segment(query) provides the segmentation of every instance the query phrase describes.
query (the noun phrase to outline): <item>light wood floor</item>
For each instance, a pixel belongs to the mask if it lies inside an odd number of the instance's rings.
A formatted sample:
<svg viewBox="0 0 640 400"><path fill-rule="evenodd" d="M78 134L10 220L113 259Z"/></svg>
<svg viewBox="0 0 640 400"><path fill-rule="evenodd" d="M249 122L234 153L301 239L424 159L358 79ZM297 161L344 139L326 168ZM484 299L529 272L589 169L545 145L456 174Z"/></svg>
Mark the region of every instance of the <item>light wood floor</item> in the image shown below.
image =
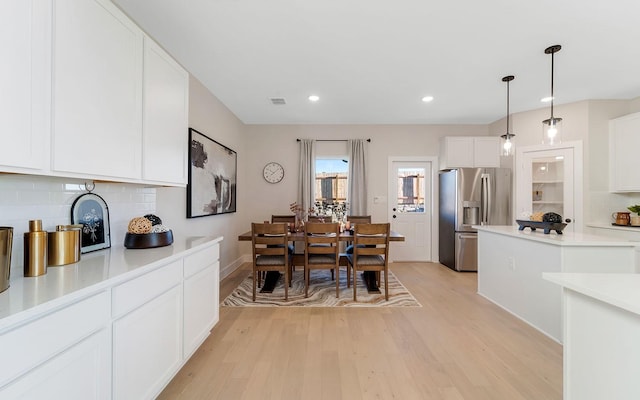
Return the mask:
<svg viewBox="0 0 640 400"><path fill-rule="evenodd" d="M224 307L220 308L220 320L210 336L159 397L159 399L350 399L537 400L562 398L562 350L561 346L477 294L476 273L456 273L438 264L424 263L398 263L392 265L393 272L424 307L418 308L258 308ZM225 298L250 271L247 264L221 282L221 300Z"/></svg>

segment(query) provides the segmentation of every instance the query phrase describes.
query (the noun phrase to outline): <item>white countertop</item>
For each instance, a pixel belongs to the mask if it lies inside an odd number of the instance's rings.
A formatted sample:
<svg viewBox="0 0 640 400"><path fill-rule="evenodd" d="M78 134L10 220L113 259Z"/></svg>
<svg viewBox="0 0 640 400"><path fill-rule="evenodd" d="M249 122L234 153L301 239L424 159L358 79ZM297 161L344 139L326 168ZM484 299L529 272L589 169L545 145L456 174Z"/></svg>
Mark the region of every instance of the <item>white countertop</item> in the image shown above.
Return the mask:
<svg viewBox="0 0 640 400"><path fill-rule="evenodd" d="M543 278L550 281L577 292L633 313L640 315L640 274L628 274L622 273L618 274L606 273L543 273Z"/></svg>
<svg viewBox="0 0 640 400"><path fill-rule="evenodd" d="M188 237L174 240L174 244L168 246L148 249L127 249L123 247L114 247L89 253L82 254L79 262L63 266L47 267L47 273L38 277L15 277L10 280L10 287L0 294L0 329L11 324L15 319L28 317L28 314L38 314L57 307L61 304L64 296L66 302L70 297L82 298L126 279L141 275L155 268L196 251L201 247L222 241L222 237Z"/></svg>
<svg viewBox="0 0 640 400"><path fill-rule="evenodd" d="M481 226L472 226L480 232L489 232L523 239L552 244L560 246L596 246L619 247L634 247L640 243L617 238L581 233L565 232L558 234L554 231L548 234L544 234L543 229L538 229L534 232L529 228L519 231L517 225L510 226L486 225Z"/></svg>

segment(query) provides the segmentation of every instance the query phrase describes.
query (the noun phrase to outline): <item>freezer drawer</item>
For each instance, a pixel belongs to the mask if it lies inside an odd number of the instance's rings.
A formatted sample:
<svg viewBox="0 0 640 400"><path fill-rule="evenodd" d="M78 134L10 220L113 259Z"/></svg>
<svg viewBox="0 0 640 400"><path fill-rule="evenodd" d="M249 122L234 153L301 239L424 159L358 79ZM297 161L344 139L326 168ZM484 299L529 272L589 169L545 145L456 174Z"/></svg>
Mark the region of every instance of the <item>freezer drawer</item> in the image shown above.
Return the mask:
<svg viewBox="0 0 640 400"><path fill-rule="evenodd" d="M455 232L455 269L458 271L477 271L477 233L465 233Z"/></svg>

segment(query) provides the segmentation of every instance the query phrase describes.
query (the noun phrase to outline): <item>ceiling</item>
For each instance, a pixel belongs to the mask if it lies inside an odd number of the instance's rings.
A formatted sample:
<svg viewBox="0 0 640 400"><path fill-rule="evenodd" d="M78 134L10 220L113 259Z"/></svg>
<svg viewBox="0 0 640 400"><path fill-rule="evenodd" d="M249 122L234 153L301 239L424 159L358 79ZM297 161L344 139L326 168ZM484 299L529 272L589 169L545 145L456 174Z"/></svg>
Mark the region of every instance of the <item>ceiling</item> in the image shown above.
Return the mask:
<svg viewBox="0 0 640 400"><path fill-rule="evenodd" d="M547 107L540 99L550 94L551 56L544 53L546 47L560 43L562 50L555 55L555 105L590 99L630 99L640 96L640 2L632 0L320 0L113 0L200 81L245 124L488 124L506 116L506 84L500 79L506 75L516 75L510 85L511 113ZM273 105L270 98L285 98L286 105ZM435 96L430 104L420 101L425 94ZM307 99L312 93L321 97L315 104Z"/></svg>

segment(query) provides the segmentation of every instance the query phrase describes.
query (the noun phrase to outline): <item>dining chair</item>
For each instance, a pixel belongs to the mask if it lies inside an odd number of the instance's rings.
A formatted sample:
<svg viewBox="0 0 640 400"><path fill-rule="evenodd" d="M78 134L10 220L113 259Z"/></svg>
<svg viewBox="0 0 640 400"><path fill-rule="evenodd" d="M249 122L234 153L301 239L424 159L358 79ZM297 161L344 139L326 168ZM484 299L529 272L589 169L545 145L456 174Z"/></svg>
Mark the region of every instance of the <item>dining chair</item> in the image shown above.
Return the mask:
<svg viewBox="0 0 640 400"><path fill-rule="evenodd" d="M272 215L271 218L271 223L285 223L289 229L294 225L295 225L295 215ZM288 246L289 254L292 255L294 254L294 245L288 242Z"/></svg>
<svg viewBox="0 0 640 400"><path fill-rule="evenodd" d="M356 285L357 271L374 271L378 277L381 272L384 272L385 301L388 301L388 258L390 231L390 223L356 224L354 231L354 248L352 254L347 254L347 258L350 266L353 270L353 289L354 301L357 301Z"/></svg>
<svg viewBox="0 0 640 400"><path fill-rule="evenodd" d="M285 302L288 299L288 288L291 282L292 265L288 250L288 236L287 225L283 223L252 223L252 260L253 300L255 303L257 280L261 280L261 273L270 271L283 272L284 276Z"/></svg>
<svg viewBox="0 0 640 400"><path fill-rule="evenodd" d="M339 223L317 223L311 222L306 224L305 229L305 267L304 271L305 279L305 298L308 297L308 291L311 271L318 269L327 269L332 271L332 277L336 283L336 297L339 297L339 267L338 263L339 259Z"/></svg>
<svg viewBox="0 0 640 400"><path fill-rule="evenodd" d="M307 223L311 222L312 223L324 223L331 222L331 216L327 216L321 215L323 216L315 215L309 215L307 218Z"/></svg>
<svg viewBox="0 0 640 400"><path fill-rule="evenodd" d="M347 221L348 221L354 226L361 223L371 223L371 215L361 216L356 216L348 215L347 217ZM353 253L353 243L351 242L347 242L346 244L345 253L349 254Z"/></svg>

